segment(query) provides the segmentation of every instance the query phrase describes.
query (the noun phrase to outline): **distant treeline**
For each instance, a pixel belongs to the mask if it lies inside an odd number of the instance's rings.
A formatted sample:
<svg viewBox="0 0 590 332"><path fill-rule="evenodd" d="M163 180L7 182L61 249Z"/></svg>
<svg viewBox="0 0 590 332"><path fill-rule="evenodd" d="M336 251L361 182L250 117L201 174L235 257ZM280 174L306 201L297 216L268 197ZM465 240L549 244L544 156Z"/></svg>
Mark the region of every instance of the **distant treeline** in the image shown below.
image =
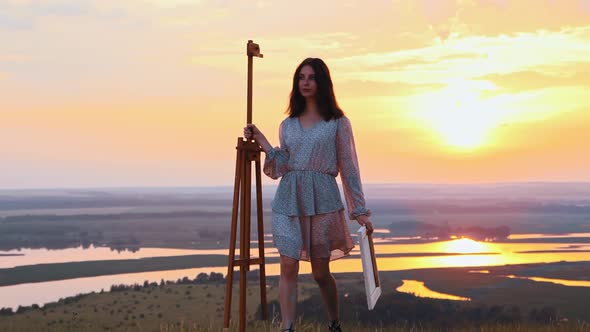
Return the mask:
<svg viewBox="0 0 590 332"><path fill-rule="evenodd" d="M112 194L104 192L81 192L71 196L14 197L14 196L0 195L0 210L19 210L42 209L65 209L88 208L136 207L147 206L145 207L164 206L194 206L196 202L205 201L211 206L226 205L228 201L231 202L231 197L227 199L201 195L163 194L156 195L152 194Z"/></svg>
<svg viewBox="0 0 590 332"><path fill-rule="evenodd" d="M134 252L139 250L141 242L136 235L128 232L116 234L110 231L108 240L104 235L104 232L100 230L94 231L83 231L76 227L60 226L49 227L49 225L41 226L34 232L22 228L18 224L14 226L0 224L0 250L13 250L23 248L35 248L62 249L82 246L85 250L91 246L107 246L114 250L121 251L127 250Z"/></svg>
<svg viewBox="0 0 590 332"><path fill-rule="evenodd" d="M0 217L0 222L10 223L15 222L38 221L88 221L111 220L147 219L151 219L155 218L160 219L183 218L187 217L202 218L224 217L231 216L231 209L226 212L196 211L157 212L131 213L90 214L61 215L49 214L43 215L33 214L29 214L14 216L10 216Z"/></svg>
<svg viewBox="0 0 590 332"><path fill-rule="evenodd" d="M59 249L72 247L107 246L114 249L129 250L143 246L160 246L171 243L179 247L194 247L198 245L202 248L204 242L214 243L219 242L225 245L229 238L229 230L231 213L203 211L175 211L177 212L143 213L82 214L74 215L31 215L9 216L0 218L0 250L9 250L23 248L38 248Z"/></svg>
<svg viewBox="0 0 590 332"><path fill-rule="evenodd" d="M590 214L590 205L573 203L555 203L527 201L502 201L496 200L487 202L483 200L471 201L424 200L375 199L371 201L372 207L380 214L388 213L403 214L430 213L496 213L509 212L586 214ZM0 210L8 211L13 210L58 209L95 208L112 208L133 206L138 207L150 207L185 206L189 207L206 204L208 206L221 208L226 207L227 211L216 212L204 211L193 211L165 212L178 216L208 213L217 215L231 213L232 199L209 199L196 201L162 198L150 200L119 200L115 199L69 200L65 199L53 200L40 199L12 200L5 201L0 198ZM135 215L145 217L162 215L160 212L148 213L99 214L100 216ZM268 198L264 203L266 209L270 209ZM85 215L81 214L70 217L79 217ZM13 217L4 217L11 221ZM86 218L92 218L91 214Z"/></svg>
<svg viewBox="0 0 590 332"><path fill-rule="evenodd" d="M489 228L477 226L465 227L456 227L454 228L447 225L442 226L433 224L418 222L408 222L397 222L391 223L388 227L391 234L395 236L419 236L424 239L431 239L435 238L440 239L451 239L453 236L458 237L466 237L474 240L485 241L493 241L506 240L510 234L510 228L506 226L491 227Z"/></svg>
<svg viewBox="0 0 590 332"><path fill-rule="evenodd" d="M464 201L451 203L439 200L426 201L422 200L379 200L371 202L375 212L381 213L408 214L433 213L466 213L470 214L474 213L542 213L586 214L590 213L590 205L582 205L571 203L543 203L527 201L515 202L498 201L486 202L478 201L477 203L468 201Z"/></svg>

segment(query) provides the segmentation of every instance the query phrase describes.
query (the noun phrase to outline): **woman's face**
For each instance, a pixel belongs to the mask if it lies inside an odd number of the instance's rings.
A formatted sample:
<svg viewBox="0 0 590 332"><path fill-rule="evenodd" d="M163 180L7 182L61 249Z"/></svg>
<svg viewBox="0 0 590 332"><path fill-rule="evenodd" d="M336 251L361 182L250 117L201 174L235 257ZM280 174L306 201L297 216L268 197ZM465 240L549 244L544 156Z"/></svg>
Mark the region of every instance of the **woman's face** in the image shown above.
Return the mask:
<svg viewBox="0 0 590 332"><path fill-rule="evenodd" d="M310 65L306 65L301 68L299 75L299 90L302 96L306 98L310 98L315 97L317 91L317 85L315 79L315 74L313 69Z"/></svg>

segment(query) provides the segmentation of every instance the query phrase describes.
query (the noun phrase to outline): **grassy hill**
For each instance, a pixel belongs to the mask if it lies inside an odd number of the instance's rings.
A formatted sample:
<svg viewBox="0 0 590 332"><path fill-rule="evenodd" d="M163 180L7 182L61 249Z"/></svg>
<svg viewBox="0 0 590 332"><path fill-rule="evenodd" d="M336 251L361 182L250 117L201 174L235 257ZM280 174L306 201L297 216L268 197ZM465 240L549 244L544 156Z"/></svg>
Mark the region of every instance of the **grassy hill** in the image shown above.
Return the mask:
<svg viewBox="0 0 590 332"><path fill-rule="evenodd" d="M193 280L186 278L177 282L157 283L129 286L114 286L111 292L86 294L61 300L41 307L19 308L16 313L0 312L0 331L8 331L220 331L222 327L225 289L223 279L209 280L202 276ZM337 276L340 291L343 325L346 331L438 331L442 329L462 331L469 331L476 327L481 331L590 331L590 324L578 319L565 320L560 310L542 305L532 308L512 304L482 303L470 303L420 298L394 291L396 282L385 274L383 280L384 293L374 311L367 311L363 284L358 274ZM300 276L298 303L299 320L297 326L297 331L324 331L325 319L317 286L310 276ZM269 322L258 321L260 311L257 280L251 280L248 287L248 320L251 324L247 331L274 331L279 322L278 291L278 278L270 277L267 285ZM232 319L238 320L238 285L234 283L234 290Z"/></svg>

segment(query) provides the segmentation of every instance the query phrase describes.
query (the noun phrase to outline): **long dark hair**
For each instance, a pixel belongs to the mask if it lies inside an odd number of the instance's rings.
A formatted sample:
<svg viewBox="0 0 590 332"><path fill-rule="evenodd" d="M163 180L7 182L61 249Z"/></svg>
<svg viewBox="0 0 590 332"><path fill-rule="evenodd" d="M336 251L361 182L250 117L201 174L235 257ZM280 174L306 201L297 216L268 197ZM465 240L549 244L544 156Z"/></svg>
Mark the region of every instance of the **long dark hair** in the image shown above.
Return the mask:
<svg viewBox="0 0 590 332"><path fill-rule="evenodd" d="M299 75L302 68L306 65L310 65L315 74L315 79L317 86L316 100L320 114L325 121L342 117L344 113L337 103L329 70L326 64L319 58L307 58L298 65L293 77L293 86L290 96L290 100L287 112L290 117L299 117L304 111L306 102L299 89Z"/></svg>

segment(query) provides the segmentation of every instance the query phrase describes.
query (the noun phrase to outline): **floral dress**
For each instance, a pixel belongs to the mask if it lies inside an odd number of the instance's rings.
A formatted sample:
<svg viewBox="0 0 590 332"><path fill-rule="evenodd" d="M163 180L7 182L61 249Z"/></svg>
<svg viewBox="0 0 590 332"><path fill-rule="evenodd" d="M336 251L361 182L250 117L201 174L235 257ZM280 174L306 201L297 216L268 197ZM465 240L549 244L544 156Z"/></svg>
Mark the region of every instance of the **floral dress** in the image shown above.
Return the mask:
<svg viewBox="0 0 590 332"><path fill-rule="evenodd" d="M272 227L273 241L280 254L299 260L308 261L312 258L328 258L332 260L348 255L354 246L350 234L336 178L340 173L349 219L354 221L358 215L371 215L371 211L365 208L365 204L351 124L346 115L329 121L320 120L313 127L304 128L297 117L288 117L281 122L279 129L280 147L271 148L266 154L263 170L265 174L274 179L281 178L272 203Z"/></svg>

